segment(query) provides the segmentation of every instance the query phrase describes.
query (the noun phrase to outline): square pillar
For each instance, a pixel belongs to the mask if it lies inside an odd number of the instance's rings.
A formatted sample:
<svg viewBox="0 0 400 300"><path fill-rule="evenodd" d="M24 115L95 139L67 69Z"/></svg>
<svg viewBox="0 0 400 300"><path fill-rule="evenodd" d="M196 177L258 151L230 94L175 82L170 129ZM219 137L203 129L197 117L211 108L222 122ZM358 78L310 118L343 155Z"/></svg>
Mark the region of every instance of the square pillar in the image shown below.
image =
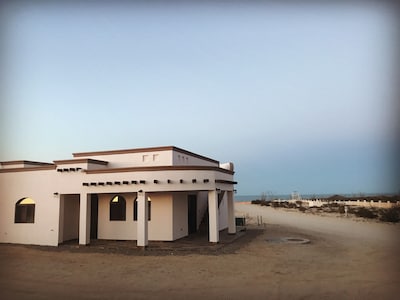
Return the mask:
<svg viewBox="0 0 400 300"><path fill-rule="evenodd" d="M63 242L64 240L64 219L65 211L64 213L65 203L65 195L60 195L59 198L59 233L58 242L59 244Z"/></svg>
<svg viewBox="0 0 400 300"><path fill-rule="evenodd" d="M236 224L234 210L234 206L233 191L227 191L227 200L228 218L228 234L235 234L236 232Z"/></svg>
<svg viewBox="0 0 400 300"><path fill-rule="evenodd" d="M146 195L146 193L141 191L137 193L138 214L137 223L137 246L142 247L146 247L148 244L148 201Z"/></svg>
<svg viewBox="0 0 400 300"><path fill-rule="evenodd" d="M80 208L79 229L79 244L82 245L86 245L90 243L90 217L91 207L90 194L85 193L81 193L83 194L80 194Z"/></svg>
<svg viewBox="0 0 400 300"><path fill-rule="evenodd" d="M208 200L209 222L209 241L213 243L218 243L219 241L219 222L218 201L218 195L216 190L212 190L208 192Z"/></svg>

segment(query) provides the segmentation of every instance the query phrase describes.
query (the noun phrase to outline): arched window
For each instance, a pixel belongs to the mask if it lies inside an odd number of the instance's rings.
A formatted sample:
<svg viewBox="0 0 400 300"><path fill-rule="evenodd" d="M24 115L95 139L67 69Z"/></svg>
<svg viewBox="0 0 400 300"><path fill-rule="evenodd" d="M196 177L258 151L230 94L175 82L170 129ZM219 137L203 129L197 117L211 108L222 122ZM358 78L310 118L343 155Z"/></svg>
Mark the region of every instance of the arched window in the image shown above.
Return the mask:
<svg viewBox="0 0 400 300"><path fill-rule="evenodd" d="M35 203L33 199L29 198L23 198L18 201L15 206L15 223L34 223L35 207Z"/></svg>
<svg viewBox="0 0 400 300"><path fill-rule="evenodd" d="M124 198L124 197L117 195L111 199L110 204L110 221L125 221L126 219L126 202Z"/></svg>
<svg viewBox="0 0 400 300"><path fill-rule="evenodd" d="M134 214L133 212L134 221L137 221L138 215L138 202L137 197L134 201ZM148 197L148 219L150 222L151 218L151 199L152 198Z"/></svg>

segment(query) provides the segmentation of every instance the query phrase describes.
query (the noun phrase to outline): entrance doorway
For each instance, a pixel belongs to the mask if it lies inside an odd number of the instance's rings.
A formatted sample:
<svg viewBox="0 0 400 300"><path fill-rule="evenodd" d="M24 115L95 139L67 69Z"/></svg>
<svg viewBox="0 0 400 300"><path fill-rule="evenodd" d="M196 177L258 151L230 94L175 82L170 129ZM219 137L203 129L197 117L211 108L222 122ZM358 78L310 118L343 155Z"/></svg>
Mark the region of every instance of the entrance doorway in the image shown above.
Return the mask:
<svg viewBox="0 0 400 300"><path fill-rule="evenodd" d="M194 233L197 231L197 196L195 195L188 195L188 232L189 234Z"/></svg>
<svg viewBox="0 0 400 300"><path fill-rule="evenodd" d="M75 240L79 239L79 224L80 202L80 194L61 194L60 197L59 227L59 243L62 243L66 241Z"/></svg>

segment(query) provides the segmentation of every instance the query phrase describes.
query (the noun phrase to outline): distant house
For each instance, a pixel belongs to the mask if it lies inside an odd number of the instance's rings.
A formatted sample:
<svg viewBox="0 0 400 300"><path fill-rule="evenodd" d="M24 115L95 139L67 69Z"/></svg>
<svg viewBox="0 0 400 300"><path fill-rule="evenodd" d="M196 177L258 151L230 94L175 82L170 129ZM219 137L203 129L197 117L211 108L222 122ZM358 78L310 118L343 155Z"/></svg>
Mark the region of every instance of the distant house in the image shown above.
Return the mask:
<svg viewBox="0 0 400 300"><path fill-rule="evenodd" d="M173 146L136 149L75 153L72 159L57 160L52 163L44 163L28 161L15 161L1 162L0 175L0 242L57 246L65 241L77 239L81 245L89 244L91 239L136 240L138 246L147 246L149 240L162 241L172 241L189 235L197 231L201 222L208 222L209 242L219 242L219 231L228 228L228 233L235 233L234 203L233 199L234 181L234 171L232 163L221 164L217 161Z"/></svg>

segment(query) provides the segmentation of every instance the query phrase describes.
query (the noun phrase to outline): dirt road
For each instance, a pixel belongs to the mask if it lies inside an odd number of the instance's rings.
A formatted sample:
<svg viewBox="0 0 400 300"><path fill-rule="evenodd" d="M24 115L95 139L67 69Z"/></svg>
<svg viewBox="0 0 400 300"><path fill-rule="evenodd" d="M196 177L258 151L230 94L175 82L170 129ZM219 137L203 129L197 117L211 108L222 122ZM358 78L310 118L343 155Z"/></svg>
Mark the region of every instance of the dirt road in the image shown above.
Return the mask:
<svg viewBox="0 0 400 300"><path fill-rule="evenodd" d="M255 221L256 215L262 215L267 226L250 226L246 234L231 245L235 251L222 251L212 254L202 253L151 255L142 256L107 253L76 252L59 249L10 245L0 245L0 299L189 299L368 299L398 299L400 294L400 278L398 246L392 239L399 234L400 227L396 225L365 223L331 217L302 216L298 213L287 212L247 205L237 205L237 214L246 214ZM281 237L309 238L310 244L296 244L272 242L266 240L277 240Z"/></svg>

